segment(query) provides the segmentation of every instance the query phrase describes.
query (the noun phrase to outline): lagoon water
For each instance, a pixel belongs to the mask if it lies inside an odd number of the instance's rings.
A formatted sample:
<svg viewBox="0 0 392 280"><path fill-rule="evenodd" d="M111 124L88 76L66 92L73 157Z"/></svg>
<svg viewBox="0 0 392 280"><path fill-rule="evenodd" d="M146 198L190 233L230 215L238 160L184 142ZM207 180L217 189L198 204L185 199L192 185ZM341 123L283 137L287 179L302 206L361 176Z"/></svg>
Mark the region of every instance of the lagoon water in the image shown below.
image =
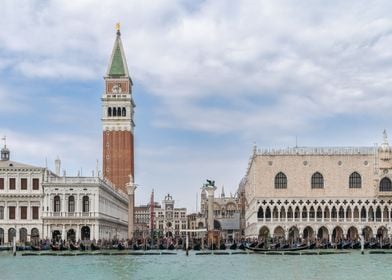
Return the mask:
<svg viewBox="0 0 392 280"><path fill-rule="evenodd" d="M363 279L392 279L392 254L381 255L377 254L369 254L361 255L359 251L354 251L348 254L324 255L282 256L253 254L249 255L195 255L193 251L188 258L184 252L178 250L177 255L115 256L94 255L84 256L22 256L18 253L16 257L7 252L0 253L0 280L21 279L27 280L42 279L129 279L214 279L351 279L356 280Z"/></svg>

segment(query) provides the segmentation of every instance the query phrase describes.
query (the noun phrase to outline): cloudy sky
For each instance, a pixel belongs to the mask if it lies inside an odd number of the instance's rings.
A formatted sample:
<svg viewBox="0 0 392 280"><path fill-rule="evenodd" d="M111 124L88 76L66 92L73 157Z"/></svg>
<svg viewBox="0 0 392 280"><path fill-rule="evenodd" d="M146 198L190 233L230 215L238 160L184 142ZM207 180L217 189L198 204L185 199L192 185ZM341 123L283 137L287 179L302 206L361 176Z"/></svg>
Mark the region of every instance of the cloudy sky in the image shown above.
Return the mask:
<svg viewBox="0 0 392 280"><path fill-rule="evenodd" d="M46 158L51 169L58 154L68 175L76 175L79 169L85 175L91 175L98 159L101 166L101 96L103 92L103 79L115 37L115 22L121 22L122 37L130 73L134 82L136 159L137 203L147 203L151 189L155 189L157 201L161 199L169 191L180 205L195 211L196 195L206 178L215 179L219 188L224 185L227 194L234 193L245 172L254 142L259 148L295 146L297 137L299 146L371 146L381 141L383 128L391 129L392 109L392 1L294 1L182 0L138 1L100 0L66 1L2 0L0 6L0 135L6 135L14 160L44 166Z"/></svg>

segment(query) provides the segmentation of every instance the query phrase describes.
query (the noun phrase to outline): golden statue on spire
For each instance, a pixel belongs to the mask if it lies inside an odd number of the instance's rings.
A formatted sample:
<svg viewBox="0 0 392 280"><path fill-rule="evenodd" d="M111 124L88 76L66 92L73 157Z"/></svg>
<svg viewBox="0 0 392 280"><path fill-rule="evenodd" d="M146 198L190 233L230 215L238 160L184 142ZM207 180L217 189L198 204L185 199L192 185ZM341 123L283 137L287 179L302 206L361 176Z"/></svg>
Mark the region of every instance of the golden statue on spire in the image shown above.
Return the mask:
<svg viewBox="0 0 392 280"><path fill-rule="evenodd" d="M120 22L116 23L116 31L119 32L120 30L120 23L118 23Z"/></svg>

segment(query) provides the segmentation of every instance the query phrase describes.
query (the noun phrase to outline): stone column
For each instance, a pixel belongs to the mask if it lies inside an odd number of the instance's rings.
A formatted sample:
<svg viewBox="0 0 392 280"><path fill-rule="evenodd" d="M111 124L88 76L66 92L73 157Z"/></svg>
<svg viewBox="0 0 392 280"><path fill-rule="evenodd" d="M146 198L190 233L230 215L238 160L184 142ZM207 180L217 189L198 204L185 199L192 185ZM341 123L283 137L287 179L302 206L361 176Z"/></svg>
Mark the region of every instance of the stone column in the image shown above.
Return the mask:
<svg viewBox="0 0 392 280"><path fill-rule="evenodd" d="M127 187L128 195L128 239L131 240L133 239L134 229L134 195L136 188L136 184L135 186L134 180L131 174L129 176L130 180L126 187Z"/></svg>
<svg viewBox="0 0 392 280"><path fill-rule="evenodd" d="M207 228L210 232L210 230L214 230L214 219L213 210L214 194L215 189L216 191L216 186L206 185L203 187L206 191L208 195L208 211L207 224Z"/></svg>

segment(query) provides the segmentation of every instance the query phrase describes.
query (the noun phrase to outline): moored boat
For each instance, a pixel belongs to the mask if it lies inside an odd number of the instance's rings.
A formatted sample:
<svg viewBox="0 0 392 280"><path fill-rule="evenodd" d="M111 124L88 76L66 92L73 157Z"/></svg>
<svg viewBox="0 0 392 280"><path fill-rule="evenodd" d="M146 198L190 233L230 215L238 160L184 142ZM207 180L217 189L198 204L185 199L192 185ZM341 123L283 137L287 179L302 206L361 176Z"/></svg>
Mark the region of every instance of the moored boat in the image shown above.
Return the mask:
<svg viewBox="0 0 392 280"><path fill-rule="evenodd" d="M100 247L93 243L91 243L91 250L94 251L102 249Z"/></svg>
<svg viewBox="0 0 392 280"><path fill-rule="evenodd" d="M230 246L230 250L236 250L237 249L237 245L238 244L234 243Z"/></svg>

